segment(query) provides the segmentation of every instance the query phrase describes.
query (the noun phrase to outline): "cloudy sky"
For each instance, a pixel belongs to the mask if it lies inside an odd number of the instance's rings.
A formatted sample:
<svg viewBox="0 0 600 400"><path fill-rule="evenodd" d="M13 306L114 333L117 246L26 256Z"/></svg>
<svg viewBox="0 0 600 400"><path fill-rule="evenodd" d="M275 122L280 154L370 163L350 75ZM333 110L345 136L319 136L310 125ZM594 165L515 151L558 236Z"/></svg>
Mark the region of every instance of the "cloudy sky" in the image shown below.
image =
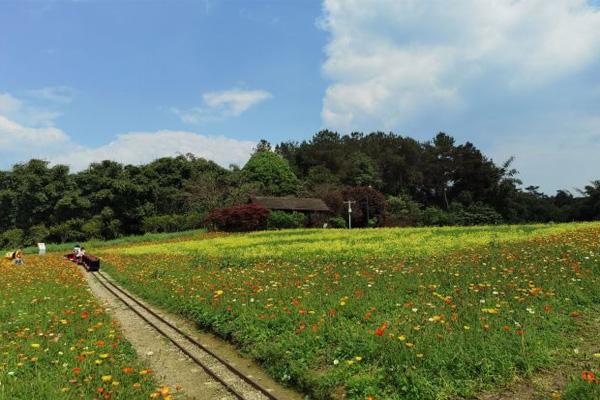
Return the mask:
<svg viewBox="0 0 600 400"><path fill-rule="evenodd" d="M341 132L384 130L427 140L442 130L462 141L471 141L499 163L514 155L524 183L538 185L549 194L559 188L573 189L600 177L600 0L326 0L84 1L5 1L0 2L0 168L9 168L13 163L36 157L71 165L75 171L86 167L89 162L108 158L130 163L146 162L160 156L191 152L223 164L244 164L255 142L264 137L272 142L306 139L323 127Z"/></svg>

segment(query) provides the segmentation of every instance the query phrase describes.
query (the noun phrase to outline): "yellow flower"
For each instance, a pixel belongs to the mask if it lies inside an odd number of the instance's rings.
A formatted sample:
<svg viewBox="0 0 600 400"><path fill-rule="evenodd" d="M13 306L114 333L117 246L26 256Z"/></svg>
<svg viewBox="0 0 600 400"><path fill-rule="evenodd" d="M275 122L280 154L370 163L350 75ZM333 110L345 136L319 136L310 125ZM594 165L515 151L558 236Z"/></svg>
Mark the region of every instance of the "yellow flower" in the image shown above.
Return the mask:
<svg viewBox="0 0 600 400"><path fill-rule="evenodd" d="M358 363L359 362L362 360L362 357L360 356L356 356L355 359Z"/></svg>
<svg viewBox="0 0 600 400"><path fill-rule="evenodd" d="M103 382L110 382L112 380L112 376L110 375L103 375L101 379L102 379Z"/></svg>
<svg viewBox="0 0 600 400"><path fill-rule="evenodd" d="M406 340L406 336L402 335L398 336L398 338L400 341L404 341Z"/></svg>
<svg viewBox="0 0 600 400"><path fill-rule="evenodd" d="M40 344L36 343L32 343L31 346L31 347L36 349L39 348L40 348Z"/></svg>
<svg viewBox="0 0 600 400"><path fill-rule="evenodd" d="M104 354L100 354L99 356L100 358L105 359L109 357L109 354L105 353Z"/></svg>
<svg viewBox="0 0 600 400"><path fill-rule="evenodd" d="M494 308L484 308L480 310L484 313L493 314L498 314L498 310Z"/></svg>
<svg viewBox="0 0 600 400"><path fill-rule="evenodd" d="M596 353L592 355L594 356L592 357L596 358L600 358L600 353Z"/></svg>
<svg viewBox="0 0 600 400"><path fill-rule="evenodd" d="M222 290L217 290L216 292L215 290L215 295L218 296L220 296L224 294L224 291Z"/></svg>

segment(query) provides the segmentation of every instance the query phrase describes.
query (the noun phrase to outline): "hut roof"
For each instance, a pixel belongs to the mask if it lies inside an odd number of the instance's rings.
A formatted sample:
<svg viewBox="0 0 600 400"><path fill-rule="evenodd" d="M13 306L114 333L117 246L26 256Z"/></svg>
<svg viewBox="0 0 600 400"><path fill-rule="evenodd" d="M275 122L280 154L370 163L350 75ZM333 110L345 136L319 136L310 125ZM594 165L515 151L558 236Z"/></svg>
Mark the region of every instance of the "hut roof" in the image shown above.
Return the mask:
<svg viewBox="0 0 600 400"><path fill-rule="evenodd" d="M250 203L262 205L264 207L268 209L274 210L297 211L316 211L325 212L330 210L326 204L320 198L307 198L285 197L276 197L256 196L250 198Z"/></svg>

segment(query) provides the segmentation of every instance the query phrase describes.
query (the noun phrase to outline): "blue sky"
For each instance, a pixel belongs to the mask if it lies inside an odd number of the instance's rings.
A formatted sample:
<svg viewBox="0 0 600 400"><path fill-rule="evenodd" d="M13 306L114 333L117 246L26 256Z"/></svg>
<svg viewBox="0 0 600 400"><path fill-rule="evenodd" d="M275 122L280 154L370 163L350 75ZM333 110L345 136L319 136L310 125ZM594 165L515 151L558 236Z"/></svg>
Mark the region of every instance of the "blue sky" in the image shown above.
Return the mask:
<svg viewBox="0 0 600 400"><path fill-rule="evenodd" d="M34 156L81 169L94 160L109 158L138 164L156 157L191 151L225 165L245 162L255 142L264 137L274 143L306 139L321 128L349 131L388 130L425 140L439 131L446 131L461 141L470 140L500 163L513 154L524 183L540 185L545 191L582 186L592 179L600 179L600 31L599 1L571 0L496 0L457 0L453 2L394 0L126 1L7 1L0 2L0 168L5 168Z"/></svg>

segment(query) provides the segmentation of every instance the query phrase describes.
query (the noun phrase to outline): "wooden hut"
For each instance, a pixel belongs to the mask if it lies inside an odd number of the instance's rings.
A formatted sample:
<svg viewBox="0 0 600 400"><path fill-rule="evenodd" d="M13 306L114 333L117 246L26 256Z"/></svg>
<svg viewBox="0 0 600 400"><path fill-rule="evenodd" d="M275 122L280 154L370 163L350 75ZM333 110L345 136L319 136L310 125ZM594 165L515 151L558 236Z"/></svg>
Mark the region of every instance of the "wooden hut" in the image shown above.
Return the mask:
<svg viewBox="0 0 600 400"><path fill-rule="evenodd" d="M270 210L274 210L288 212L301 212L307 216L309 226L321 226L328 218L331 211L327 205L320 198L307 198L285 197L252 196L247 203L260 205Z"/></svg>

